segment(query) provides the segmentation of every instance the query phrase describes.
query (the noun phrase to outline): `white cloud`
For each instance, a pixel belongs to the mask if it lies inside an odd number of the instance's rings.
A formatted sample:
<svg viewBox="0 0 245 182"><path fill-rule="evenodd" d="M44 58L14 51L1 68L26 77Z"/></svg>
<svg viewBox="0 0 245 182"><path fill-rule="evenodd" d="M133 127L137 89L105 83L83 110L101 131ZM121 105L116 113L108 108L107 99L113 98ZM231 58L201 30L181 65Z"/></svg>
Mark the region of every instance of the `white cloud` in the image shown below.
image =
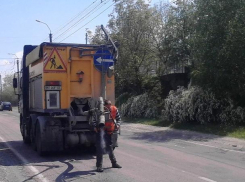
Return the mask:
<svg viewBox="0 0 245 182"><path fill-rule="evenodd" d="M21 60L23 55L23 51L18 51L20 52L15 53L17 57Z"/></svg>
<svg viewBox="0 0 245 182"><path fill-rule="evenodd" d="M3 66L10 65L10 62L7 60L0 60L0 66Z"/></svg>
<svg viewBox="0 0 245 182"><path fill-rule="evenodd" d="M9 53L10 56L11 54L11 59L7 60L8 59L0 60L0 74L2 78L2 80L5 76L5 75L9 74L13 74L17 71L16 62L16 58L18 58L20 62L22 60L23 52L24 51L18 51L20 52L13 53Z"/></svg>
<svg viewBox="0 0 245 182"><path fill-rule="evenodd" d="M23 55L23 51L18 51L20 52L12 53L8 53L10 54L12 58L16 59L17 57L20 61L21 60Z"/></svg>

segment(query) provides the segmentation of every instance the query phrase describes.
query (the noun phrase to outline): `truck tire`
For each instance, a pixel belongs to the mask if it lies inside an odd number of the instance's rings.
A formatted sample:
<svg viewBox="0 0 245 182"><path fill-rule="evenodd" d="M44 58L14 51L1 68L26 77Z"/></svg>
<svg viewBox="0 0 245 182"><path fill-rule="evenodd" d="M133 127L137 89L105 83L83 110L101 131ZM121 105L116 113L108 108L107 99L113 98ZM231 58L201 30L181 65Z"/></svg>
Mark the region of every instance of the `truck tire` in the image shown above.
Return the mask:
<svg viewBox="0 0 245 182"><path fill-rule="evenodd" d="M31 145L34 151L38 150L37 149L35 139L35 133L34 132L35 128L33 127L31 127L30 131L30 135Z"/></svg>
<svg viewBox="0 0 245 182"><path fill-rule="evenodd" d="M30 128L30 135L31 145L34 151L36 151L36 146L35 137L36 127L37 115L33 114L31 114L29 118Z"/></svg>
<svg viewBox="0 0 245 182"><path fill-rule="evenodd" d="M25 124L22 124L23 129L23 133L22 134L23 140L25 144L30 144L30 136L28 136L27 132L27 128Z"/></svg>
<svg viewBox="0 0 245 182"><path fill-rule="evenodd" d="M41 129L39 121L37 121L36 131L35 140L37 152L40 156L44 156L45 153L44 152L42 149L43 145L42 140L41 136L42 137L41 133Z"/></svg>
<svg viewBox="0 0 245 182"><path fill-rule="evenodd" d="M31 142L30 137L28 134L27 127L21 114L20 116L20 129L24 143L29 144Z"/></svg>

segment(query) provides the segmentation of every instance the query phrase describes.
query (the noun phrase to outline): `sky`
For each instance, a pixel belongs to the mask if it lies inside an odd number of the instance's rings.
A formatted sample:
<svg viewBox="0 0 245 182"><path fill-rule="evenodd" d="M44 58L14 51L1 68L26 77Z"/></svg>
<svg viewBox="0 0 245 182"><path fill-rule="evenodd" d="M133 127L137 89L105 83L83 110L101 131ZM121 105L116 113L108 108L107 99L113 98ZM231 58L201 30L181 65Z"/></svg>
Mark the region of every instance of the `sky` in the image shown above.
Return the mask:
<svg viewBox="0 0 245 182"><path fill-rule="evenodd" d="M1 45L0 50L0 74L3 78L7 74L12 74L17 71L16 60L17 57L21 61L24 45L39 45L43 42L49 42L49 34L51 30L53 37L53 42L72 43L79 43L81 44L86 43L85 40L86 28L87 28L93 31L97 26L103 24L105 27L109 19L109 14L113 12L114 3L113 0L0 0L0 41ZM151 0L151 6L162 0ZM37 22L36 20L44 22L45 24Z"/></svg>

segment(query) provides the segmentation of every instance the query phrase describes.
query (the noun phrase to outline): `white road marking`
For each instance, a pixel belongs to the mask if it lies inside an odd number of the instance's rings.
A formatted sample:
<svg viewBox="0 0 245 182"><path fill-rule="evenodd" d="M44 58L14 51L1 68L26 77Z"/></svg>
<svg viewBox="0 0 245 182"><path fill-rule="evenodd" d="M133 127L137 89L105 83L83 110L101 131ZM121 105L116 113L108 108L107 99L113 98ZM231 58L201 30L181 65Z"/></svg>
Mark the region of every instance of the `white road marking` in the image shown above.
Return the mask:
<svg viewBox="0 0 245 182"><path fill-rule="evenodd" d="M245 151L239 151L230 149L215 147L217 146L208 145L195 142L187 141L181 140L184 142L193 144L202 146L206 146L207 147L219 149L227 151L240 153L245 154Z"/></svg>
<svg viewBox="0 0 245 182"><path fill-rule="evenodd" d="M218 182L204 177L199 177L200 179L210 182Z"/></svg>
<svg viewBox="0 0 245 182"><path fill-rule="evenodd" d="M24 165L28 168L37 176L34 177L37 177L39 181L44 182L49 182L49 180L44 177L34 166L27 165L25 165L29 163L27 159L26 159L20 154L9 144L0 136L0 140L5 143L6 146L11 149L14 154L22 161Z"/></svg>
<svg viewBox="0 0 245 182"><path fill-rule="evenodd" d="M9 150L11 149L9 148L2 148L4 149L0 149L0 151Z"/></svg>

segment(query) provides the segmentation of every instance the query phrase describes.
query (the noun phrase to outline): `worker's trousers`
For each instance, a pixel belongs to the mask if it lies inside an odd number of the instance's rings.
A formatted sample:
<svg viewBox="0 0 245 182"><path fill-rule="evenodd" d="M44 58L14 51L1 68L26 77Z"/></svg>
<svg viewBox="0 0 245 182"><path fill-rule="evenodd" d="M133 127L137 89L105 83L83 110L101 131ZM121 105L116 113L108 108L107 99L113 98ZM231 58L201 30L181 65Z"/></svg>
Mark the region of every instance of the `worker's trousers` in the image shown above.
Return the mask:
<svg viewBox="0 0 245 182"><path fill-rule="evenodd" d="M116 159L113 151L112 140L112 135L110 134L105 133L103 137L101 131L96 134L96 146L97 158L96 167L102 167L103 159L103 155L104 153L108 153L110 159L112 164L114 164L116 163Z"/></svg>

